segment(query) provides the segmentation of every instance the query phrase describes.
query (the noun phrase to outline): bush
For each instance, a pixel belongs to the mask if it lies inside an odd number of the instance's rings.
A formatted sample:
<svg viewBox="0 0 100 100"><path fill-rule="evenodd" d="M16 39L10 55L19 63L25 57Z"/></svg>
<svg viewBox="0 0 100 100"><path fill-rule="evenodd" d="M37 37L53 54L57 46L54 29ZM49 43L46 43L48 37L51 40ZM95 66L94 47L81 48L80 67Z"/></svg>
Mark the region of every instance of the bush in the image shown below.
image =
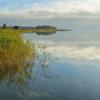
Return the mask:
<svg viewBox="0 0 100 100"><path fill-rule="evenodd" d="M25 66L30 62L28 61L32 59L35 52L34 53L34 48L32 48L30 44L26 42L24 42L20 36L20 33L19 32L15 30L6 29L4 30L0 30L0 71L2 71L7 70L11 72L12 71L16 69L16 70L19 69L17 70L21 69L18 67L23 66L23 67Z"/></svg>

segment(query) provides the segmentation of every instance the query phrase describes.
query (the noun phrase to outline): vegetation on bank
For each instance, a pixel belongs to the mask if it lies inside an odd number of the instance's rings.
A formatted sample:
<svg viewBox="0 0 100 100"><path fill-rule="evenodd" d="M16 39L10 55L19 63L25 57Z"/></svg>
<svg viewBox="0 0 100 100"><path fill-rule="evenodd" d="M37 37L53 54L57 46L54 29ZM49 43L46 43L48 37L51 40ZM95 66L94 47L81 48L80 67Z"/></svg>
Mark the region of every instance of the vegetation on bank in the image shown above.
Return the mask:
<svg viewBox="0 0 100 100"><path fill-rule="evenodd" d="M35 54L35 49L34 45L30 46L32 45L28 42L24 42L20 36L21 32L17 30L7 29L0 29L0 82L2 79L2 85L3 83L8 85L8 84L17 86L17 90L18 88L18 86L24 86L24 84L26 84L28 80L32 79L32 80L37 78L39 72L40 72L39 70L37 74L37 71L40 68L43 72L43 76L47 78L51 78L51 76L47 74L49 55L44 52L44 48L45 47L41 47L36 51L39 52ZM30 67L31 64L34 65L34 76L32 73L33 69L31 65ZM43 48L43 50L41 49L42 48ZM37 70L36 69L37 67Z"/></svg>
<svg viewBox="0 0 100 100"><path fill-rule="evenodd" d="M0 28L1 30L5 30L10 29L11 30L15 30L21 33L26 33L24 32L29 33L34 33L32 32L39 33L46 33L44 34L49 33L56 33L58 31L72 31L69 29L63 29L57 28L54 26L45 25L33 27L21 26L6 26L6 24L5 24L1 27Z"/></svg>
<svg viewBox="0 0 100 100"><path fill-rule="evenodd" d="M38 33L36 32L40 33L44 32L44 33L48 32L47 33L49 32L52 33L56 33L56 30L48 29L39 29L35 28L31 29L20 28L18 29L8 28L4 29L0 28L0 30L3 30L1 31L5 30L5 31L9 30L17 32L21 34L22 33Z"/></svg>
<svg viewBox="0 0 100 100"><path fill-rule="evenodd" d="M45 25L41 26L38 26L33 28L33 31L36 32L41 33L39 32L43 33L44 31L44 33L49 32L53 33L51 32L55 33L57 31L56 27L52 26Z"/></svg>
<svg viewBox="0 0 100 100"><path fill-rule="evenodd" d="M21 37L20 34L22 33L29 32L27 33L31 32L31 33L35 32L39 34L44 33L42 34L55 33L57 30L57 28L52 26L39 26L32 28L28 27L28 28L23 27L23 28L17 26L11 27L7 27L5 23L2 28L1 26L0 29L0 71L9 70L11 73L11 70L15 69L17 70L18 68L18 70L22 68L28 64L30 64L31 59L33 59L33 57L35 54L35 47L33 46L31 46L31 44L27 42L24 42Z"/></svg>
<svg viewBox="0 0 100 100"><path fill-rule="evenodd" d="M15 72L12 70L22 70L23 68L24 67L31 62L29 61L33 59L33 56L35 52L34 47L31 46L30 43L26 42L24 42L20 36L21 32L21 31L9 29L0 29L0 72L4 72L4 70L8 70L8 72Z"/></svg>

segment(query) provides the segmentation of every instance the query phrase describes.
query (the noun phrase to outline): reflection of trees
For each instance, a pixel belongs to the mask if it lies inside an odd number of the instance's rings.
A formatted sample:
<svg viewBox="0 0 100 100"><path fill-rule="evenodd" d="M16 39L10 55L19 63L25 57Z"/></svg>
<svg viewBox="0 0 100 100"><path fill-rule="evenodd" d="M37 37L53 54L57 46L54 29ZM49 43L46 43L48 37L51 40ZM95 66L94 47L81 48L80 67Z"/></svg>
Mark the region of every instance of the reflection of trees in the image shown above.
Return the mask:
<svg viewBox="0 0 100 100"><path fill-rule="evenodd" d="M56 32L36 32L37 35L49 35L56 34Z"/></svg>
<svg viewBox="0 0 100 100"><path fill-rule="evenodd" d="M24 85L27 81L28 80L32 78L32 67L30 66L27 67L27 66L22 67L24 66L20 66L17 68L14 67L10 69L6 68L6 65L5 68L1 69L0 70L0 79L2 84L13 85L17 86L22 85Z"/></svg>

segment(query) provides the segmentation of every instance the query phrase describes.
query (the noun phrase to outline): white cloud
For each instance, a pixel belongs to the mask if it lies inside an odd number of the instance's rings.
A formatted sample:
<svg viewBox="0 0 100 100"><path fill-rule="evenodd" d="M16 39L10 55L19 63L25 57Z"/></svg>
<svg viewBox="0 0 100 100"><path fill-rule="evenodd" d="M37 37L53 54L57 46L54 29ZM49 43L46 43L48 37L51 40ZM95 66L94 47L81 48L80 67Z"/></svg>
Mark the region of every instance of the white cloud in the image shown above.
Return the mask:
<svg viewBox="0 0 100 100"><path fill-rule="evenodd" d="M12 10L8 8L6 10L6 7L3 11L3 9L0 9L0 17L21 18L47 18L62 17L99 17L100 15L100 1L98 0L53 0L47 4L40 4L39 2L32 4L26 5L22 8L21 8L18 10Z"/></svg>
<svg viewBox="0 0 100 100"><path fill-rule="evenodd" d="M88 46L82 47L77 45L73 45L72 47L72 45L68 45L64 46L65 45L60 45L58 46L50 46L46 48L45 47L45 51L49 53L51 56L51 57L56 58L62 61L73 60L71 61L85 62L100 63L100 48L95 46Z"/></svg>

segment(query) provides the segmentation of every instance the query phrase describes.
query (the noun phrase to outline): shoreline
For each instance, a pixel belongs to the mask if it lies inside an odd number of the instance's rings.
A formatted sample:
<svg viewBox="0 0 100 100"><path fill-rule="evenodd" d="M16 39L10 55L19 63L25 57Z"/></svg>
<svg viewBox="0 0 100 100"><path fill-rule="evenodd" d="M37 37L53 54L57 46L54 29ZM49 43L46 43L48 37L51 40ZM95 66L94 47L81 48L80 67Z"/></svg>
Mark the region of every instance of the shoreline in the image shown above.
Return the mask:
<svg viewBox="0 0 100 100"><path fill-rule="evenodd" d="M58 28L54 26L45 25L41 26L31 27L33 26L6 26L6 24L2 25L4 26L0 26L0 30L15 30L22 33L26 33L27 32L32 33L36 32L34 33L56 33L58 31L73 31L70 29L66 29Z"/></svg>

